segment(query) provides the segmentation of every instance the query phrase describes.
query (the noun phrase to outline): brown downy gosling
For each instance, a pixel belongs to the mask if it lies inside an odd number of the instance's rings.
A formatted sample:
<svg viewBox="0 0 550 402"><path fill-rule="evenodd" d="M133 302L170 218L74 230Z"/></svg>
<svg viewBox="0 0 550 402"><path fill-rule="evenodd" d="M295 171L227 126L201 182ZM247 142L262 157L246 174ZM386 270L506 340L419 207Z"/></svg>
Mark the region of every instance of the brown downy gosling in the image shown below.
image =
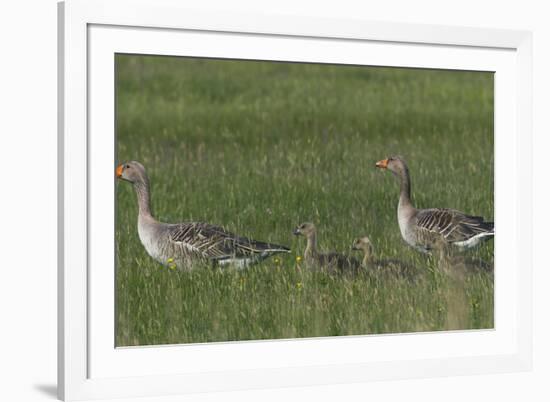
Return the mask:
<svg viewBox="0 0 550 402"><path fill-rule="evenodd" d="M361 265L359 261L355 258L334 252L324 253L320 253L317 248L317 231L315 225L309 222L301 224L294 229L293 234L297 236L305 236L307 243L304 255L304 262L311 267L318 267L334 273L354 273L359 270Z"/></svg>
<svg viewBox="0 0 550 402"><path fill-rule="evenodd" d="M475 273L485 272L491 275L493 274L493 266L490 264L478 258L468 256L458 253L447 245L441 243L437 243L434 249L436 255L438 259L438 264L441 269L449 274L453 277L460 279L463 279L465 275Z"/></svg>
<svg viewBox="0 0 550 402"><path fill-rule="evenodd" d="M368 237L366 236L355 239L352 246L352 250L362 251L364 255L361 265L365 270L374 270L398 276L403 276L411 279L415 277L417 273L415 268L400 261L395 259L387 260L382 260L375 257L372 243Z"/></svg>

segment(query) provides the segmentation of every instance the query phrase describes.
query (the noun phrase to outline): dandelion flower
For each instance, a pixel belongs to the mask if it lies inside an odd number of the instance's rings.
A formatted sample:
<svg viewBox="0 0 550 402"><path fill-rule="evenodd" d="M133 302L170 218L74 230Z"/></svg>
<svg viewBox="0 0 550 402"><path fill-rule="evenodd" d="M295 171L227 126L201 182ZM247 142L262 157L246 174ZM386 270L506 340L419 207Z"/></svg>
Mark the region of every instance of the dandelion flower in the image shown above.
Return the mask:
<svg viewBox="0 0 550 402"><path fill-rule="evenodd" d="M302 258L301 256L296 256L296 262L299 262L297 263L301 262Z"/></svg>
<svg viewBox="0 0 550 402"><path fill-rule="evenodd" d="M296 283L296 287L299 291L300 290L303 288L303 284L301 282L297 282L299 283Z"/></svg>

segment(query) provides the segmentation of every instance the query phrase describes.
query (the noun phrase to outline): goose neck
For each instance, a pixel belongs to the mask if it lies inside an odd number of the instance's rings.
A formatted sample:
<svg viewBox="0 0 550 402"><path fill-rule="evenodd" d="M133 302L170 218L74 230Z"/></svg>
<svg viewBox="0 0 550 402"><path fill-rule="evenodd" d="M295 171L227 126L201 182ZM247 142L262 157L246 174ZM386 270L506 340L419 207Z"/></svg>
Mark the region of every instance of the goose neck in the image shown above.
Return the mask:
<svg viewBox="0 0 550 402"><path fill-rule="evenodd" d="M373 261L373 256L371 250L365 250L364 256L362 261L362 265L365 267L367 267L371 265Z"/></svg>
<svg viewBox="0 0 550 402"><path fill-rule="evenodd" d="M400 208L405 207L412 207L411 196L411 182L409 173L407 168L405 167L399 176L400 180L400 191L399 206Z"/></svg>
<svg viewBox="0 0 550 402"><path fill-rule="evenodd" d="M310 259L314 257L317 253L317 248L316 233L313 233L307 236L307 245L304 254L305 259Z"/></svg>
<svg viewBox="0 0 550 402"><path fill-rule="evenodd" d="M147 180L136 182L134 184L134 188L136 192L138 202L139 214L140 217L148 218L152 218L151 207L150 193L149 184Z"/></svg>

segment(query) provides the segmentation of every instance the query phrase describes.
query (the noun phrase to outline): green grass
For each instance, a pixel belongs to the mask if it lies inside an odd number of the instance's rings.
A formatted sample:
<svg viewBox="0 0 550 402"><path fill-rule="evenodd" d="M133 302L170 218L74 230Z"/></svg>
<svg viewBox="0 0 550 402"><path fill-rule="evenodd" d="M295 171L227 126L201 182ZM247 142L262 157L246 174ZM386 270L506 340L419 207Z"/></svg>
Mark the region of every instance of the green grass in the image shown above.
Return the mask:
<svg viewBox="0 0 550 402"><path fill-rule="evenodd" d="M120 55L116 57L117 160L138 160L146 166L152 183L153 210L159 220L169 222L200 220L218 224L242 235L290 246L293 252L277 261L273 258L246 271L220 271L202 267L191 272L173 271L154 262L145 252L137 235L137 203L131 185L121 182L117 186L116 342L118 346L444 330L493 327L493 281L491 273L477 272L461 277L446 274L435 260L420 254L403 244L395 218L399 186L391 174L374 169L375 161L394 154L403 155L411 170L414 201L418 207L449 207L493 218L493 75L488 73L214 60ZM293 228L306 220L318 224L320 249L348 252L354 238L368 234L379 258L396 258L415 266L419 275L415 281L372 273L348 279L298 268L295 257L304 251L304 240L290 235ZM493 264L493 242L489 242L469 254Z"/></svg>

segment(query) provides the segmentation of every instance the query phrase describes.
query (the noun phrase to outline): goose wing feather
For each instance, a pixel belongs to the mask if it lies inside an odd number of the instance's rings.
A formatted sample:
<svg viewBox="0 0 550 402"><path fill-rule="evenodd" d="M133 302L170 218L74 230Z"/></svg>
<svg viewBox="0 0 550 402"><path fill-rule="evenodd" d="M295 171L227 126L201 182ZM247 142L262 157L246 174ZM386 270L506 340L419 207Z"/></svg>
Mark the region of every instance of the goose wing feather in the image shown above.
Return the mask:
<svg viewBox="0 0 550 402"><path fill-rule="evenodd" d="M219 226L200 222L191 222L172 225L169 231L170 242L182 245L186 248L190 249L199 254L204 258L216 260L221 260L229 258L237 258L262 257L279 252L287 252L291 251L287 247L258 241L234 234Z"/></svg>
<svg viewBox="0 0 550 402"><path fill-rule="evenodd" d="M485 222L483 217L467 215L459 211L451 209L429 209L419 210L416 216L416 227L422 232L427 232L438 236L442 236L448 242L458 242L467 240L481 233L492 233L494 226L492 222Z"/></svg>

